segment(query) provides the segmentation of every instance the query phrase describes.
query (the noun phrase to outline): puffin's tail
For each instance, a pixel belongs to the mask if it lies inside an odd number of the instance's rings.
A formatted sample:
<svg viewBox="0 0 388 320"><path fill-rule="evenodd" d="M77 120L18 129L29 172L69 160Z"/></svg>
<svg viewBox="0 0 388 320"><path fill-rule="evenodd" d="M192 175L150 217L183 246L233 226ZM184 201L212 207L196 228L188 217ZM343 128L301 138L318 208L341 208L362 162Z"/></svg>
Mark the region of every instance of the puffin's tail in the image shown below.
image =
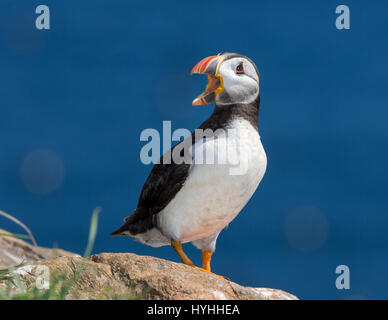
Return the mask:
<svg viewBox="0 0 388 320"><path fill-rule="evenodd" d="M129 233L128 226L125 224L118 229L110 234L110 236L117 236L122 235L120 236L129 235Z"/></svg>
<svg viewBox="0 0 388 320"><path fill-rule="evenodd" d="M143 233L153 227L154 220L154 216L148 214L149 210L144 207L138 207L130 216L124 219L125 223L118 229L110 234L110 236L133 236L139 233Z"/></svg>

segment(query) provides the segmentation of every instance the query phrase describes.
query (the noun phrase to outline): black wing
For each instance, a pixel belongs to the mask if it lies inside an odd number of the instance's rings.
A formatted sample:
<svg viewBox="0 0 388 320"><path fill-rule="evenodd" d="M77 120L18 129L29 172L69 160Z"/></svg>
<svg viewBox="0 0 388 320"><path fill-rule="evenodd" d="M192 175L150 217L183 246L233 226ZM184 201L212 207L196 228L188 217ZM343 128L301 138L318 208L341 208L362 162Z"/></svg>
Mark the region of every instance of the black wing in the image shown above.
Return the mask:
<svg viewBox="0 0 388 320"><path fill-rule="evenodd" d="M164 209L175 196L182 187L189 173L190 164L175 164L156 164L153 168L143 187L138 203L138 207L145 207L150 209L150 214L152 215Z"/></svg>
<svg viewBox="0 0 388 320"><path fill-rule="evenodd" d="M144 232L156 226L156 214L165 208L180 190L181 189L189 174L190 164L177 164L173 163L165 164L162 157L160 160L160 164L155 164L150 173L142 189L139 199L137 208L130 216L125 219L125 224L110 235L118 235L127 233L129 231L133 235ZM178 144L171 151L175 148Z"/></svg>

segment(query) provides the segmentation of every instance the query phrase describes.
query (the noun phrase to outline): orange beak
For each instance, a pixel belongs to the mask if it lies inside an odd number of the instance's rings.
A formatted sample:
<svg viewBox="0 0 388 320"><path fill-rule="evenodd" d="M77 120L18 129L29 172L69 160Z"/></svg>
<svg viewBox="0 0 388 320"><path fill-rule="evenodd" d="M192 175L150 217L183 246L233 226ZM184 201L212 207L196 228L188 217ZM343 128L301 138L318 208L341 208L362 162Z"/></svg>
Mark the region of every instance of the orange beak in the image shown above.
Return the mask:
<svg viewBox="0 0 388 320"><path fill-rule="evenodd" d="M206 87L206 90L193 101L191 105L207 105L215 101L217 94L223 91L223 81L221 76L218 72L219 67L222 62L221 56L210 56L205 58L196 64L189 74L195 73L200 74L207 74L208 78L208 83Z"/></svg>
<svg viewBox="0 0 388 320"><path fill-rule="evenodd" d="M206 58L205 58L196 64L191 71L190 74L196 73L200 74L205 73L211 62L219 56L210 56Z"/></svg>

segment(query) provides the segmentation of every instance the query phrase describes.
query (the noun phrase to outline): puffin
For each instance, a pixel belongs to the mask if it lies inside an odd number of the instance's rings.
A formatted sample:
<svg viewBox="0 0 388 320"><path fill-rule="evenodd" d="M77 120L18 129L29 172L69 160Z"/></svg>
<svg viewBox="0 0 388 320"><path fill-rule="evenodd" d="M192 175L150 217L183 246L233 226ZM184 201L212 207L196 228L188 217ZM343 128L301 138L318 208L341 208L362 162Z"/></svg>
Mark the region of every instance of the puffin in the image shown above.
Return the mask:
<svg viewBox="0 0 388 320"><path fill-rule="evenodd" d="M171 245L183 263L197 269L218 276L211 272L210 261L216 247L216 242L220 233L240 212L254 194L266 171L267 160L258 129L258 121L260 101L260 77L256 64L249 58L238 53L222 52L217 55L206 57L195 65L190 74L205 74L209 78L205 91L192 101L193 106L204 106L215 102L213 113L188 137L178 143L165 153L153 167L141 191L137 206L131 215L124 219L124 224L110 235L112 236L129 236L140 242L153 247ZM182 244L189 242L202 251L202 268L195 266L182 249ZM205 136L196 132L206 132Z"/></svg>

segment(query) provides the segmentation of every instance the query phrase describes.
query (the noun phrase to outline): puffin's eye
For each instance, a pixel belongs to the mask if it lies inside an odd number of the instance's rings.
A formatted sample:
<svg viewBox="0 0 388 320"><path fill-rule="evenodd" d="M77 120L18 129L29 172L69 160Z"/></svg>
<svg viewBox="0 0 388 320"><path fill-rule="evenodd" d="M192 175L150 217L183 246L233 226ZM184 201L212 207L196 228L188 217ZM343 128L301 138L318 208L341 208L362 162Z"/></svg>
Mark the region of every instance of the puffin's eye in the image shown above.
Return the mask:
<svg viewBox="0 0 388 320"><path fill-rule="evenodd" d="M240 62L238 66L236 68L236 73L238 74L242 74L244 73L244 69L243 62Z"/></svg>

